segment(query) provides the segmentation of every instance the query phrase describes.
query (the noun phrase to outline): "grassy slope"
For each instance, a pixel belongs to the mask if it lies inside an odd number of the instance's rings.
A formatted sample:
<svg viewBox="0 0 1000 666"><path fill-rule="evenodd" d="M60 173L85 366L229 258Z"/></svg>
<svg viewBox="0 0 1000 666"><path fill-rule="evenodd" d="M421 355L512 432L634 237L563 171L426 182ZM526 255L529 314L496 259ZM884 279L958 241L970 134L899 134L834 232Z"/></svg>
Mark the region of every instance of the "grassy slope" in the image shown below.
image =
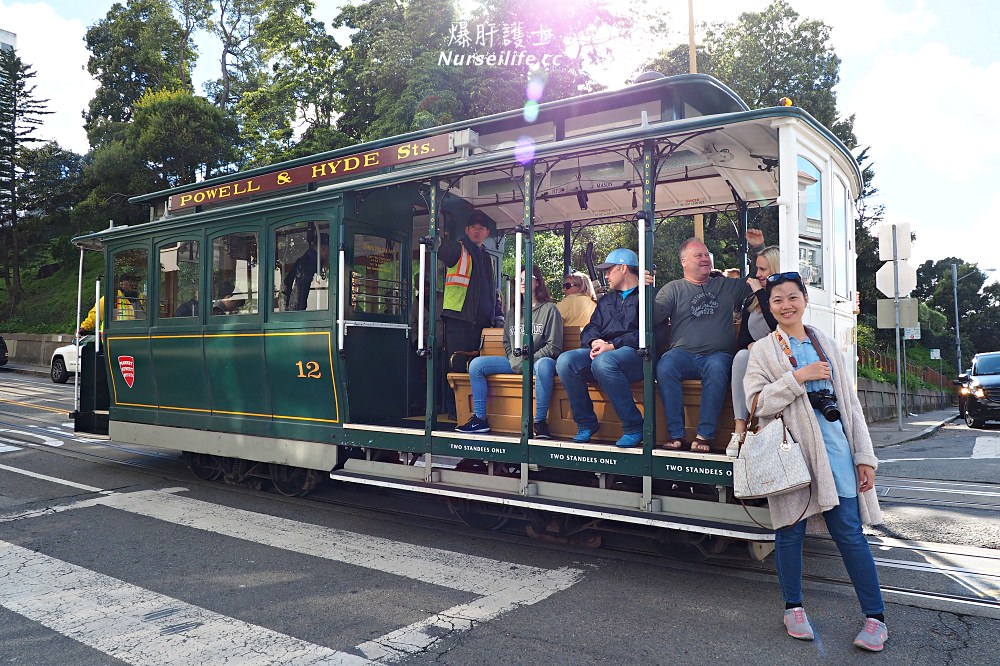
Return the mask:
<svg viewBox="0 0 1000 666"><path fill-rule="evenodd" d="M21 273L25 295L16 312L11 315L10 297L5 287L0 282L0 333L71 333L75 332L79 264L75 262L63 267L49 278L37 279L34 267ZM94 283L103 270L102 254L95 252L86 252L84 283L84 303L81 307L83 317L90 310L94 296Z"/></svg>

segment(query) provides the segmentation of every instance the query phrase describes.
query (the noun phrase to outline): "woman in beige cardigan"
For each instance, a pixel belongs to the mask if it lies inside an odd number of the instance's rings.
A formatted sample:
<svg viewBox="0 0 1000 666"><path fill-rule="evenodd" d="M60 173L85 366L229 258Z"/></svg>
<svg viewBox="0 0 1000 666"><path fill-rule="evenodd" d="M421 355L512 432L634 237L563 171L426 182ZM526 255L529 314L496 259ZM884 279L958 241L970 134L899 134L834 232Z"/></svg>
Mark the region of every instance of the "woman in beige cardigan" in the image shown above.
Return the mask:
<svg viewBox="0 0 1000 666"><path fill-rule="evenodd" d="M802 550L807 524L822 530L821 517L838 546L866 618L853 645L871 651L881 651L887 637L882 596L871 551L862 531L862 524L879 524L882 518L874 489L877 461L852 376L830 339L814 328L805 326L802 320L808 301L807 292L797 272L772 274L765 285L768 304L779 326L771 335L758 341L751 350L744 385L748 403L759 395L756 414L762 422L781 414L790 434L801 447L812 476L811 487L769 498L768 502L775 533L775 562L786 606L783 620L788 634L800 640L812 640L815 634L802 606ZM834 408L823 409L815 400L815 391L831 390L836 400Z"/></svg>

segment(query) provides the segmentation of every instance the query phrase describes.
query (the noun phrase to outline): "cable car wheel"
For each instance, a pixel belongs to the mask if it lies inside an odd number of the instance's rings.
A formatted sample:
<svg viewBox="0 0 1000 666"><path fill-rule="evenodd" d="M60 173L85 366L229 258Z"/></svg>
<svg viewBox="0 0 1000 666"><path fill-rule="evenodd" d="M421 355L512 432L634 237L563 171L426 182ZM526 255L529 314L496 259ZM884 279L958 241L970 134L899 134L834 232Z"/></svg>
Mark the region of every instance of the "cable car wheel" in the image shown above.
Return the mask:
<svg viewBox="0 0 1000 666"><path fill-rule="evenodd" d="M448 506L451 513L463 523L471 528L483 530L494 531L502 529L514 515L514 508L507 505L487 503L464 499L448 499Z"/></svg>
<svg viewBox="0 0 1000 666"><path fill-rule="evenodd" d="M223 474L223 470L220 459L213 455L184 451L183 454L185 462L192 473L198 478L205 481L214 481L220 478Z"/></svg>
<svg viewBox="0 0 1000 666"><path fill-rule="evenodd" d="M320 479L319 473L315 470L279 464L270 464L270 478L275 490L280 494L291 497L298 497L306 495L317 485Z"/></svg>

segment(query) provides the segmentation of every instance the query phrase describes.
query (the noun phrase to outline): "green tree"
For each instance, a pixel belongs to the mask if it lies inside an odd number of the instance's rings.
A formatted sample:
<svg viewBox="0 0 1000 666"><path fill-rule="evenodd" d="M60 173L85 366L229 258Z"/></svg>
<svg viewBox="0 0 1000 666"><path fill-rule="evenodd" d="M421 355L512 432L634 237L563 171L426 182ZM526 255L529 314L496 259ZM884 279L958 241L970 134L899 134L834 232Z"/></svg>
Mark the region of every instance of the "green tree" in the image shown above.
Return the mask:
<svg viewBox="0 0 1000 666"><path fill-rule="evenodd" d="M134 118L126 134L127 145L133 147L139 157L156 175L157 185L164 188L194 182L198 174L209 177L218 165L228 163L232 157L231 150L236 138L236 125L222 109L214 106L205 98L193 95L186 90L148 92L135 104Z"/></svg>
<svg viewBox="0 0 1000 666"><path fill-rule="evenodd" d="M42 116L52 113L46 109L48 100L39 99L35 94L36 86L30 82L36 75L29 65L23 62L13 49L9 50L0 49L0 222L3 232L2 260L4 267L5 284L11 296L12 307L17 307L23 292L21 277L21 250L19 242L19 224L25 212L21 198L31 179L31 173L25 173L23 162L25 149L40 139L32 135L42 122Z"/></svg>
<svg viewBox="0 0 1000 666"><path fill-rule="evenodd" d="M67 263L67 250L73 250L68 239L80 230L74 228L71 216L73 208L80 195L79 191L83 157L69 150L63 149L55 142L46 142L40 146L22 150L19 160L22 170L19 180L19 202L22 212L22 217L20 222L22 247L26 249L26 260L30 262L34 258L41 260L46 254L61 264Z"/></svg>
<svg viewBox="0 0 1000 666"><path fill-rule="evenodd" d="M85 115L85 122L91 146L98 146L106 140L112 140L116 130L114 125L131 121L134 106L147 91L181 88L190 82L190 72L185 70L184 62L193 66L195 55L184 28L173 16L166 0L129 0L126 6L116 2L103 19L88 29L85 40L91 53L86 69L100 83Z"/></svg>

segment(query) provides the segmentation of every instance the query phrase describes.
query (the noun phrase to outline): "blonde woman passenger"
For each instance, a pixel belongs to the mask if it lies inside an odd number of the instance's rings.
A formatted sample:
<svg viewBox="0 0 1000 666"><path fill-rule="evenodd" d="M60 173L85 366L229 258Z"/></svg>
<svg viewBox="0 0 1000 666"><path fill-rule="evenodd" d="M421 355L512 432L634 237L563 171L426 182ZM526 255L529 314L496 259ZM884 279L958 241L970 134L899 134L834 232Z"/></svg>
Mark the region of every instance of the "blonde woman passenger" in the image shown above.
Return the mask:
<svg viewBox="0 0 1000 666"><path fill-rule="evenodd" d="M871 550L863 532L863 525L881 524L882 517L875 489L877 462L864 414L853 383L853 374L835 344L823 332L802 323L809 296L798 272L784 272L770 275L765 282L767 301L778 325L773 333L757 341L751 350L744 383L747 398L757 397L756 414L765 422L781 414L786 428L802 451L811 475L810 487L767 498L775 536L775 563L785 607L782 621L788 634L798 640L814 640L815 632L804 609L802 584L803 544L808 525L812 533L825 527L836 544L853 585L865 620L852 645L868 651L881 651L888 637L884 614L885 607Z"/></svg>
<svg viewBox="0 0 1000 666"><path fill-rule="evenodd" d="M564 278L563 289L563 300L555 305L562 316L564 326L570 327L574 326L583 328L589 323L595 309L597 300L595 291L589 276L580 272L574 272Z"/></svg>
<svg viewBox="0 0 1000 666"><path fill-rule="evenodd" d="M740 332L737 344L738 352L734 355L731 383L732 401L735 419L734 431L726 451L727 455L736 456L745 431L748 412L743 386L750 350L756 341L770 334L775 328L777 323L769 308L764 287L766 279L778 271L780 264L780 252L778 246L772 245L758 249L755 261L756 273L747 278L747 283L754 292L742 303Z"/></svg>

